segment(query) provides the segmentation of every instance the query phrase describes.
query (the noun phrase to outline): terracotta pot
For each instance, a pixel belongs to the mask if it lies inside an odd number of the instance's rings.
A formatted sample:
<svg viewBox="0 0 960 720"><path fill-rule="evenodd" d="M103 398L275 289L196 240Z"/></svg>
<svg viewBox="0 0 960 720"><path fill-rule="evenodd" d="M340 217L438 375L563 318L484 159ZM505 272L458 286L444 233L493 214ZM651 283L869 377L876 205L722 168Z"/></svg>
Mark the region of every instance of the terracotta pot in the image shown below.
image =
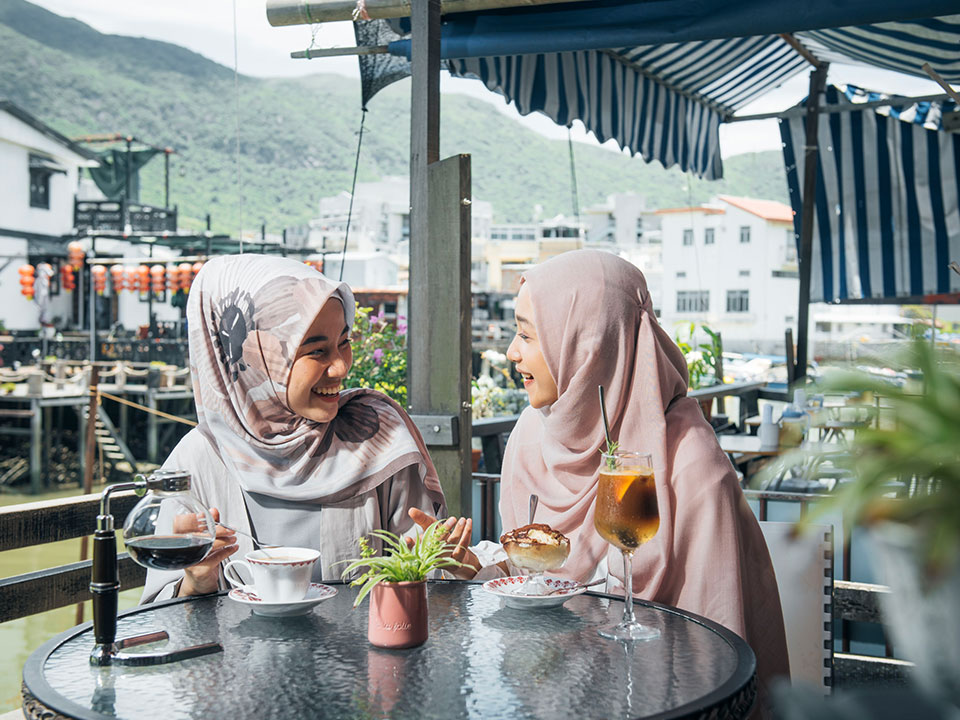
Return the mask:
<svg viewBox="0 0 960 720"><path fill-rule="evenodd" d="M374 587L370 593L370 600L368 626L368 640L375 646L387 648L407 648L422 645L428 638L428 616L425 580L418 582L380 583Z"/></svg>

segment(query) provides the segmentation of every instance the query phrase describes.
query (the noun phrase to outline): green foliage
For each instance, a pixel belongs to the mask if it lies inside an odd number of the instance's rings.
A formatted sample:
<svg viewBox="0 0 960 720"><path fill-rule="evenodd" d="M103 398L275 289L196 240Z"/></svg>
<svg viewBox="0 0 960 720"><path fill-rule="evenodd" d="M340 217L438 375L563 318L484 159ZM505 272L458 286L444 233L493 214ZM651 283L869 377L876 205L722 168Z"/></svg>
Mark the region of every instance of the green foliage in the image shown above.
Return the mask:
<svg viewBox="0 0 960 720"><path fill-rule="evenodd" d="M104 35L78 21L57 16L22 0L0 2L0 94L67 136L113 132L128 133L179 152L171 157L171 204L178 206L181 228L203 230L205 213L212 213L213 230L236 236L241 225L235 152L234 80L231 70L178 46L146 39ZM330 74L291 79L240 78L240 162L243 191L243 224L247 232L265 222L269 231L304 224L316 214L318 199L350 189L360 112L358 81ZM496 221L529 221L535 204L542 204L544 217L570 212L569 157L566 141L548 139L518 124L486 101L448 93L443 96L441 154L472 153L473 197L492 202ZM632 192L644 195L652 208L700 203L719 193L788 200L782 157L778 151L724 158L725 181L707 182L606 149L574 143L581 206L602 202L609 193ZM370 105L359 170L360 182L408 173L409 123L409 81L401 81L379 93ZM164 202L163 161L153 160L142 171L142 202L158 205Z"/></svg>
<svg viewBox="0 0 960 720"><path fill-rule="evenodd" d="M509 370L509 363L505 355L494 350L486 350L481 355L490 365L490 374L482 374L471 381L471 401L473 418L493 417L519 414L528 403L528 397L526 391L517 386Z"/></svg>
<svg viewBox="0 0 960 720"><path fill-rule="evenodd" d="M435 521L409 547L403 538L386 530L374 530L371 534L381 540L388 554L378 556L365 537L359 538L360 558L342 561L349 564L342 572L343 580L354 570L366 568L365 572L351 582L351 586L361 586L360 591L354 603L354 607L358 606L370 591L380 582L415 582L425 580L429 573L437 569L459 567L463 564L445 555L455 547L444 540L448 534L441 521Z"/></svg>
<svg viewBox="0 0 960 720"><path fill-rule="evenodd" d="M407 403L406 377L407 373L406 326L402 317L398 317L396 326L387 321L382 314L374 315L371 307L357 309L352 335L354 361L350 374L343 383L345 387L369 387L388 395L405 408Z"/></svg>
<svg viewBox="0 0 960 720"><path fill-rule="evenodd" d="M894 419L893 423L857 430L849 455L831 458L833 462L851 472L854 479L844 484L829 498L818 504L801 522L801 527L816 523L817 519L832 509L842 509L846 527L886 520L905 522L921 530L924 537L926 570L932 576L952 564L960 550L960 354L952 350L936 352L928 342L913 342L902 360L903 366L920 370L923 379L920 393L909 385L903 388L862 372L840 371L827 375L818 389L830 392L849 392L879 395ZM915 490L909 496L892 498L895 480L914 481ZM799 451L784 459L780 465L789 467L817 453Z"/></svg>
<svg viewBox="0 0 960 720"><path fill-rule="evenodd" d="M689 386L694 389L710 386L717 384L722 384L723 380L718 370L722 353L722 348L720 334L714 331L705 324L699 326L709 336L709 342L696 344L696 323L691 322L684 335L678 327L675 336L675 341L687 361Z"/></svg>

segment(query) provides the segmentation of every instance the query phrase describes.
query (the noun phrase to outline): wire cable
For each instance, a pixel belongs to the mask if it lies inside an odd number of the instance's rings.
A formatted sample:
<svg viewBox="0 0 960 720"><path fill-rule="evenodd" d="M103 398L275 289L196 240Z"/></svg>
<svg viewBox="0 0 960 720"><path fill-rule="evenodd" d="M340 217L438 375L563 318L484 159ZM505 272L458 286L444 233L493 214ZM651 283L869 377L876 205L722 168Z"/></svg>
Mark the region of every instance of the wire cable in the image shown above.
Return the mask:
<svg viewBox="0 0 960 720"><path fill-rule="evenodd" d="M362 112L354 170L348 212L344 241L341 256L339 272L339 281L343 281L343 276L345 261L345 257L352 217L352 211L357 180L358 170L366 115L367 109L363 107Z"/></svg>

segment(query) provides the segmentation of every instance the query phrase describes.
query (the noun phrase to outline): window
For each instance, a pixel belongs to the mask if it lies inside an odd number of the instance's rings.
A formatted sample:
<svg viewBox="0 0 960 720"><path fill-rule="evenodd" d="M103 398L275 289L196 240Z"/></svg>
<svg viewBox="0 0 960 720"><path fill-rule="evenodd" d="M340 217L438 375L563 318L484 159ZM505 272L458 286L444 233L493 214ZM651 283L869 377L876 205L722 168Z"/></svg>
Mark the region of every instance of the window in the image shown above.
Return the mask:
<svg viewBox="0 0 960 720"><path fill-rule="evenodd" d="M409 214L402 214L401 217L401 236L402 240L407 241L410 239L410 218Z"/></svg>
<svg viewBox="0 0 960 720"><path fill-rule="evenodd" d="M679 278L685 278L686 276L686 272L684 271L677 271L676 273L676 277Z"/></svg>
<svg viewBox="0 0 960 720"><path fill-rule="evenodd" d="M714 244L715 240L715 228L705 228L704 243L706 245Z"/></svg>
<svg viewBox="0 0 960 720"><path fill-rule="evenodd" d="M45 167L38 167L34 165L35 156L30 156L31 165L29 171L30 195L30 207L45 209L49 209L50 205L50 183L51 171Z"/></svg>
<svg viewBox="0 0 960 720"><path fill-rule="evenodd" d="M731 313L745 313L749 311L749 290L727 290L726 312Z"/></svg>
<svg viewBox="0 0 960 720"><path fill-rule="evenodd" d="M641 216L636 219L636 226L635 235L637 243L641 243L643 239L643 217Z"/></svg>
<svg viewBox="0 0 960 720"><path fill-rule="evenodd" d="M683 246L689 246L693 245L693 229L683 229Z"/></svg>
<svg viewBox="0 0 960 720"><path fill-rule="evenodd" d="M678 291L677 296L677 312L705 312L709 311L709 291Z"/></svg>
<svg viewBox="0 0 960 720"><path fill-rule="evenodd" d="M749 226L741 226L740 229L740 243L749 243L751 239L751 230Z"/></svg>
<svg viewBox="0 0 960 720"><path fill-rule="evenodd" d="M792 228L787 228L787 239L785 249L785 263L797 263L797 247L795 234Z"/></svg>
<svg viewBox="0 0 960 720"><path fill-rule="evenodd" d="M750 273L751 274L749 269L745 270L740 270L739 272L739 276L742 277L750 277Z"/></svg>

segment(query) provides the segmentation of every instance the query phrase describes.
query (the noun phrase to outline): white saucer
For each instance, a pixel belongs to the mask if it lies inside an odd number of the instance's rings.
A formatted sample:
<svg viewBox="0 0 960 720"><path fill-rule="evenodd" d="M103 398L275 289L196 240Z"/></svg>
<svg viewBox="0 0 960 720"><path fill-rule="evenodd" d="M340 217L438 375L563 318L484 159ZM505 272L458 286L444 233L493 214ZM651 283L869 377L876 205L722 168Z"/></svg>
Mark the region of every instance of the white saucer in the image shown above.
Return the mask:
<svg viewBox="0 0 960 720"><path fill-rule="evenodd" d="M551 590L557 589L562 591L549 595L526 595L519 592L520 587L525 580L525 576L512 576L486 581L482 586L483 590L504 599L506 606L519 609L543 609L561 606L569 599L586 591L585 587L578 587L575 581L546 577L542 579Z"/></svg>
<svg viewBox="0 0 960 720"><path fill-rule="evenodd" d="M290 617L306 614L317 604L336 595L338 591L334 588L323 584L311 583L306 596L303 600L292 602L266 602L262 600L253 592L238 588L232 589L228 594L228 598L239 603L250 606L253 612L258 615L274 617Z"/></svg>

